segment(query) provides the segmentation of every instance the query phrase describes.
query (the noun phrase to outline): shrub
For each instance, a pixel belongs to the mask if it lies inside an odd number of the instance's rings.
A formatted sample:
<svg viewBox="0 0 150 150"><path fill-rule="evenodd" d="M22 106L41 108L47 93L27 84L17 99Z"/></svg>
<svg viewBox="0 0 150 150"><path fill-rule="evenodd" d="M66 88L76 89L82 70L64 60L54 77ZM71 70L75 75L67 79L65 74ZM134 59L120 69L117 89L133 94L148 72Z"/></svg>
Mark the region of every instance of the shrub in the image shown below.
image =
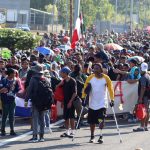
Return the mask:
<svg viewBox="0 0 150 150"><path fill-rule="evenodd" d="M16 50L27 50L35 48L39 41L40 41L40 37L32 34L31 32L28 32L17 29L3 28L1 29L0 30L0 47L6 47L12 51L13 53Z"/></svg>

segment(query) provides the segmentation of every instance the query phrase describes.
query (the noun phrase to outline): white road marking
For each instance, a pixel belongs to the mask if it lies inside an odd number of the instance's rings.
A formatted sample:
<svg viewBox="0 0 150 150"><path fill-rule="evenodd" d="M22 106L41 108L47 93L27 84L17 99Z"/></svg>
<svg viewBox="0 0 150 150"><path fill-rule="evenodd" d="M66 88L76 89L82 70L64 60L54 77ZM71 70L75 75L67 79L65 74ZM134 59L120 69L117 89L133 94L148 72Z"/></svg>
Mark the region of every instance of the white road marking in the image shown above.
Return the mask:
<svg viewBox="0 0 150 150"><path fill-rule="evenodd" d="M136 123L132 124L128 123L130 124L119 125L118 123L118 126L123 128L124 127L131 127L140 125ZM108 126L106 124L106 130L108 128L112 128L116 127L116 125Z"/></svg>
<svg viewBox="0 0 150 150"><path fill-rule="evenodd" d="M30 131L28 132L23 134L19 136L9 139L8 139L4 141L0 142L0 147L8 144L12 142L17 141L26 137L27 137L27 136L32 134L32 131ZM53 127L58 125L64 122L64 119L60 120L55 123L51 124L51 128L53 128ZM135 124L131 124L119 125L119 127L131 127L129 126L133 127L131 126L137 126L136 122ZM106 124L106 129L112 128L117 126L114 125L112 126L107 126Z"/></svg>
<svg viewBox="0 0 150 150"><path fill-rule="evenodd" d="M30 131L21 135L7 140L0 142L0 147L15 141L17 141L26 137L27 137L27 136L32 134L32 131ZM51 124L51 128L53 128L53 127L58 125L62 123L63 122L64 122L63 118L62 120L60 120L53 124Z"/></svg>

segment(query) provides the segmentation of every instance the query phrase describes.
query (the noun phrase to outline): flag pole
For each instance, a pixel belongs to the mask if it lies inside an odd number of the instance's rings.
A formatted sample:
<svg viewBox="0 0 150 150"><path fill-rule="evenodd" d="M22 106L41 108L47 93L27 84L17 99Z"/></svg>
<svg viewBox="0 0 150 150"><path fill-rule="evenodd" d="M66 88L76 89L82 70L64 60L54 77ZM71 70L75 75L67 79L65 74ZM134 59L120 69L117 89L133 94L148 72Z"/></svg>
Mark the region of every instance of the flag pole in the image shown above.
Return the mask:
<svg viewBox="0 0 150 150"><path fill-rule="evenodd" d="M70 1L70 41L72 41L72 23L73 19L72 14L73 16L72 11L73 6L72 8L73 3L72 5L73 1L71 0Z"/></svg>

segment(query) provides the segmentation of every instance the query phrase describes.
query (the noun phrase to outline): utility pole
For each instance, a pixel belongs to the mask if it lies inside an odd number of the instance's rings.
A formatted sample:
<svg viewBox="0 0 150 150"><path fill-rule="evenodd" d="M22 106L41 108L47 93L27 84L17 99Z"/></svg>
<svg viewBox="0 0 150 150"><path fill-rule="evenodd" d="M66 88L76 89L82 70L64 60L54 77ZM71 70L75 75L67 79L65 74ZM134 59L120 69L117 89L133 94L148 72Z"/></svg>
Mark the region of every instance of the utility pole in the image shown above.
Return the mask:
<svg viewBox="0 0 150 150"><path fill-rule="evenodd" d="M116 15L117 16L118 8L118 0L116 0L116 5L115 3L116 9L115 7L116 11L115 9ZM115 21L116 19L116 24L117 22L117 17L114 17L116 18Z"/></svg>
<svg viewBox="0 0 150 150"><path fill-rule="evenodd" d="M125 23L124 27L125 27L124 31L126 31L127 27L127 21L128 11L127 7L128 9L128 0L126 0L126 2L125 6L126 4L125 8L126 6L125 11Z"/></svg>
<svg viewBox="0 0 150 150"><path fill-rule="evenodd" d="M68 0L66 0L66 23L65 28L67 31L68 27L68 3L69 5Z"/></svg>
<svg viewBox="0 0 150 150"><path fill-rule="evenodd" d="M130 30L132 34L133 28L133 0L131 0L130 7Z"/></svg>
<svg viewBox="0 0 150 150"><path fill-rule="evenodd" d="M75 8L74 15L74 26L76 23L76 21L79 16L80 10L80 0L75 0L74 3Z"/></svg>
<svg viewBox="0 0 150 150"><path fill-rule="evenodd" d="M146 26L146 3L147 5L146 0L144 0L144 6L143 4L144 8L144 29Z"/></svg>
<svg viewBox="0 0 150 150"><path fill-rule="evenodd" d="M52 34L54 31L54 10L55 0L53 0L53 11L52 24Z"/></svg>
<svg viewBox="0 0 150 150"><path fill-rule="evenodd" d="M73 6L72 7L73 3L73 0L70 0L70 39L72 42L72 25L73 17L72 14L73 16L72 12Z"/></svg>
<svg viewBox="0 0 150 150"><path fill-rule="evenodd" d="M137 6L137 12L136 12L138 20L137 22L138 24L137 23L137 28L139 28L140 20L140 0L137 0L136 4Z"/></svg>
<svg viewBox="0 0 150 150"><path fill-rule="evenodd" d="M54 32L54 18L55 18L55 15L54 15L55 12L54 12L55 11L54 9L55 9L55 6L57 4L57 0L53 0L52 34ZM57 18L57 25L58 25L58 18ZM57 27L56 27L56 30L57 30ZM58 17L58 16L57 17Z"/></svg>

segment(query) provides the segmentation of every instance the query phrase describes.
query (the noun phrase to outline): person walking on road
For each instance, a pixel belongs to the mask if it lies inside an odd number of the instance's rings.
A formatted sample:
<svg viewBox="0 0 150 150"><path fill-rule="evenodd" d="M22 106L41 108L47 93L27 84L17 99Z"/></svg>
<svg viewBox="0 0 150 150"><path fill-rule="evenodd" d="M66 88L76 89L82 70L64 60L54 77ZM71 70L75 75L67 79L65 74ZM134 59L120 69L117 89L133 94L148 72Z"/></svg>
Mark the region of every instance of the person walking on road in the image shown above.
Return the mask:
<svg viewBox="0 0 150 150"><path fill-rule="evenodd" d="M94 74L90 75L87 79L85 83L83 92L82 96L83 100L86 96L87 93L89 96L89 105L88 118L88 122L90 125L91 134L90 143L94 143L95 141L94 133L95 131L96 124L99 124L99 128L102 130L104 126L104 121L106 114L106 110L108 106L108 101L107 90L108 90L110 97L111 101L110 102L110 106L113 107L114 105L114 91L113 87L112 82L108 76L104 74L103 73L103 69L101 64L99 63L95 64L94 63L93 70ZM99 143L103 143L103 140L101 135L98 141ZM83 102L83 106L87 105L86 104L84 100ZM88 87L88 91L87 89Z"/></svg>
<svg viewBox="0 0 150 150"><path fill-rule="evenodd" d="M77 94L77 85L75 80L69 76L69 73L72 71L67 67L65 67L61 69L60 73L62 78L64 79L62 85L63 85L64 95L64 104L63 102L64 107L63 110L65 122L65 126L67 130L67 131L60 136L61 137L68 137L72 138L74 136L75 124L75 109L73 103L73 102L76 98ZM69 124L71 127L71 132L69 129Z"/></svg>

